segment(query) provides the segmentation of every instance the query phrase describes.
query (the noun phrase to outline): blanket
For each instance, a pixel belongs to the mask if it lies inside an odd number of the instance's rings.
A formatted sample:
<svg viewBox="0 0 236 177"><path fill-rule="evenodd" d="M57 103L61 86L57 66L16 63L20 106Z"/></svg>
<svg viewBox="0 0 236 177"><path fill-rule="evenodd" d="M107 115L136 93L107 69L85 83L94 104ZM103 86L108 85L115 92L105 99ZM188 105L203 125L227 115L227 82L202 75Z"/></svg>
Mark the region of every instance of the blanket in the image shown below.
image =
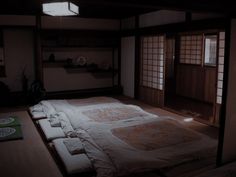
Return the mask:
<svg viewBox="0 0 236 177"><path fill-rule="evenodd" d="M135 173L158 170L167 167L176 165L187 162L212 156L216 149L216 141L185 128L172 120L163 119L159 117L160 118L126 122L118 122L111 124L92 124L86 126L81 129L77 129L80 138L84 145L85 150L89 158L92 160L93 164L97 171L99 177L104 177L106 173L112 176L123 176ZM107 159L105 163L103 159Z"/></svg>
<svg viewBox="0 0 236 177"><path fill-rule="evenodd" d="M47 118L51 115L55 114L56 112L61 110L64 106L68 106L81 107L85 106L102 104L117 103L121 103L117 100L109 97L90 97L92 98L78 99L60 100L45 100L41 101L37 104L29 108L29 111L33 119Z"/></svg>
<svg viewBox="0 0 236 177"><path fill-rule="evenodd" d="M132 105L125 105L118 102L102 103L93 105L89 104L82 106L73 105L66 102L52 102L48 101L49 105L57 112L62 112L62 118L60 124L64 131L69 130L73 131L73 136L77 136L81 141L85 151L97 172L97 177L104 177L123 176L143 172L158 170L164 168L199 159L211 157L214 153L216 149L216 141L203 135L186 128L173 119L159 116L144 111L140 107ZM51 110L44 109L49 116Z"/></svg>

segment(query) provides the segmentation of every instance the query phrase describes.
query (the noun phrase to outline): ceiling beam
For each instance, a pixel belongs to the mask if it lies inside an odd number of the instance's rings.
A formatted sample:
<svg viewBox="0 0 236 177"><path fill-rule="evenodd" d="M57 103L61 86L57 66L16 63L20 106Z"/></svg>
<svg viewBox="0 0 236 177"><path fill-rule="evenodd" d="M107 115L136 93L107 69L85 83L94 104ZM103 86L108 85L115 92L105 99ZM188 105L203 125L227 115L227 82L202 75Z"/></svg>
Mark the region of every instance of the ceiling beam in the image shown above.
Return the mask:
<svg viewBox="0 0 236 177"><path fill-rule="evenodd" d="M209 12L228 13L230 9L230 11L233 11L232 6L233 4L229 2L216 0L164 0L115 0L72 0L74 3L84 5L92 5L113 7L122 8L120 7L141 8L149 8L154 10L155 9L178 10L196 12Z"/></svg>

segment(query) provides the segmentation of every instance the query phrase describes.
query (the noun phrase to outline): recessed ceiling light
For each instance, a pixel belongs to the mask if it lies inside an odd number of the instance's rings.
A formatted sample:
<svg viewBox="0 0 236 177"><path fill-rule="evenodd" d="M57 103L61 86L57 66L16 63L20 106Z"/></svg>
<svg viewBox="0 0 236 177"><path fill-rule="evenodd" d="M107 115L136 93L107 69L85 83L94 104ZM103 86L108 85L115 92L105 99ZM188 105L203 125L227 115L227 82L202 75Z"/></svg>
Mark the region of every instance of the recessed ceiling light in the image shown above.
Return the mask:
<svg viewBox="0 0 236 177"><path fill-rule="evenodd" d="M78 15L79 13L79 7L76 5L68 1L64 2L60 2L44 3L42 4L43 12L44 13L48 15L55 16L71 16Z"/></svg>

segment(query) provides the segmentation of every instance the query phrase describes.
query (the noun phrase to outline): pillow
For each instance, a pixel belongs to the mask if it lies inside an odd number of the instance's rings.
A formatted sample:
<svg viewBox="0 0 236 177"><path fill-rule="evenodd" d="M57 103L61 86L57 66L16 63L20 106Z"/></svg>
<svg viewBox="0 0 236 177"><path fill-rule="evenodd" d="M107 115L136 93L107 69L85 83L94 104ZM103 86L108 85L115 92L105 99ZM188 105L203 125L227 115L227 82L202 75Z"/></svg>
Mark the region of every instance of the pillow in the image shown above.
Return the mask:
<svg viewBox="0 0 236 177"><path fill-rule="evenodd" d="M79 138L70 138L63 140L63 142L65 145L67 149L70 153L72 155L78 154L85 153L85 151L82 143Z"/></svg>

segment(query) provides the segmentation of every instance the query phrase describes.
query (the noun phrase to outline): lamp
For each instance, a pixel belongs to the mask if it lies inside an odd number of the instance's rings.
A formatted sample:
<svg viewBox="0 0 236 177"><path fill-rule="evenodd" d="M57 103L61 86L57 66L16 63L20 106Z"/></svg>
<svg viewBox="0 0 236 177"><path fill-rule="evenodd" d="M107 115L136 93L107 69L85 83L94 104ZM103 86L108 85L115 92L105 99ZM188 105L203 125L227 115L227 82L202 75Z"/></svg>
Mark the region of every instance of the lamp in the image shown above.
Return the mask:
<svg viewBox="0 0 236 177"><path fill-rule="evenodd" d="M43 12L44 13L48 15L55 16L69 16L78 15L79 13L79 7L76 5L68 1L64 1L66 2L60 2L44 3L42 4Z"/></svg>

